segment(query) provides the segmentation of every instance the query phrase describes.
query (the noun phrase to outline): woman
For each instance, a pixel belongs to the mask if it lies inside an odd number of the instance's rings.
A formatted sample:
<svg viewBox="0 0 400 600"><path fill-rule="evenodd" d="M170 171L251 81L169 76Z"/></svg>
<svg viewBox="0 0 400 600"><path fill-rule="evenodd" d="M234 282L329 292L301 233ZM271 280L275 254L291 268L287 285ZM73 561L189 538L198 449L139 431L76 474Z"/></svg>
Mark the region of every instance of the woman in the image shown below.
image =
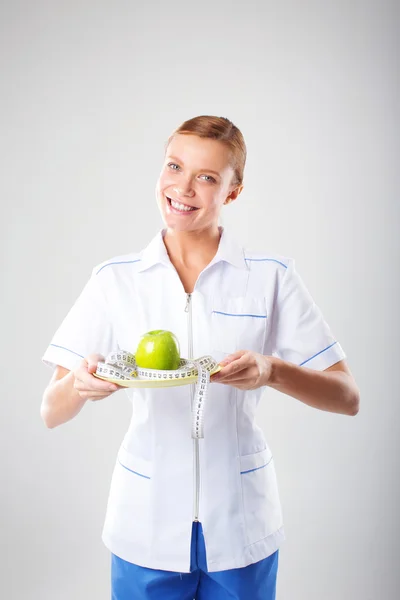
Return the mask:
<svg viewBox="0 0 400 600"><path fill-rule="evenodd" d="M156 188L157 201L165 226L142 252L116 257L96 266L82 293L59 328L42 359L55 370L42 402L42 418L50 428L72 419L88 400L101 400L121 388L92 376L99 361L116 348L133 351L141 334L152 329L172 330L180 341L182 357L194 358L211 354L223 368L211 378L206 405L203 440L190 438L194 386L128 390L133 409L132 419L118 453L112 479L102 539L112 554L112 599L272 600L275 596L279 546L284 539L281 509L272 455L260 428L254 422L254 412L266 385L322 410L352 415L358 412L359 392L345 360L345 356L295 270L293 259L255 253L243 248L217 223L223 206L237 199L242 190L246 148L240 130L226 118L200 116L183 123L168 140L163 167Z"/></svg>

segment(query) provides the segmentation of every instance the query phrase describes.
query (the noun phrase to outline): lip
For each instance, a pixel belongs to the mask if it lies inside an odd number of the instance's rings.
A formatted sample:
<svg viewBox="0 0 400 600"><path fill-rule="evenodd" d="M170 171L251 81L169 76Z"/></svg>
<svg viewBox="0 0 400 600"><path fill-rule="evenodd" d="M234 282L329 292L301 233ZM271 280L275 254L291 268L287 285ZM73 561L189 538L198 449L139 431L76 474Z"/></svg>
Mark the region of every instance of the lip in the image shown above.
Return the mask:
<svg viewBox="0 0 400 600"><path fill-rule="evenodd" d="M192 206L175 199L176 198L172 198L165 195L165 197L167 201L167 203L170 208L170 209L175 210L172 206L172 204L168 201L172 199L173 200L176 202L178 202L183 205L189 208L191 208L198 209L199 207ZM189 211L192 212L196 212L194 211Z"/></svg>

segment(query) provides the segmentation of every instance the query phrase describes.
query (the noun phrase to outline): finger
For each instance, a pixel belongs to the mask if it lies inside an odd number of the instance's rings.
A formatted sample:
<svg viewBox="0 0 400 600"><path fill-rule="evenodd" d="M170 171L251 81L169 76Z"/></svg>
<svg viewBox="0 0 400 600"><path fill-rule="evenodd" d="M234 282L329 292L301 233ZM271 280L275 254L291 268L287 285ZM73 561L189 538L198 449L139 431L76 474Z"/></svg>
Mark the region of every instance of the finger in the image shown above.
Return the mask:
<svg viewBox="0 0 400 600"><path fill-rule="evenodd" d="M237 386L244 386L251 382L250 381L248 377L243 377L245 378L235 379L231 379L220 383L230 384L228 385Z"/></svg>
<svg viewBox="0 0 400 600"><path fill-rule="evenodd" d="M221 380L231 376L234 374L239 372L244 369L248 367L247 360L246 356L242 355L241 357L235 360L226 366L222 367L221 371L215 374L215 380Z"/></svg>
<svg viewBox="0 0 400 600"><path fill-rule="evenodd" d="M221 361L218 364L222 366L226 366L232 362L236 360L245 354L247 352L244 350L240 350L231 354L226 357Z"/></svg>
<svg viewBox="0 0 400 600"><path fill-rule="evenodd" d="M97 368L98 362L105 362L105 357L100 354L91 354L85 359L87 363L87 369L89 373L91 373L95 372Z"/></svg>
<svg viewBox="0 0 400 600"><path fill-rule="evenodd" d="M82 399L87 400L94 400L92 401L104 399L111 395L111 393L110 392L106 393L102 393L90 391L83 391L78 394L80 395Z"/></svg>
<svg viewBox="0 0 400 600"><path fill-rule="evenodd" d="M222 385L226 385L234 387L241 390L250 390L254 389L248 379L249 378L243 378L245 379L235 380L225 380L217 383L221 383Z"/></svg>
<svg viewBox="0 0 400 600"><path fill-rule="evenodd" d="M97 378L92 375L83 373L83 374L79 373L76 377L74 385L75 389L86 390L90 390L94 391L105 392L112 389L117 389L116 385L110 382Z"/></svg>
<svg viewBox="0 0 400 600"><path fill-rule="evenodd" d="M247 385L247 384L250 380L248 374L244 376L239 378L232 379L234 378L225 378L221 380L216 381L216 383L220 383L226 385Z"/></svg>
<svg viewBox="0 0 400 600"><path fill-rule="evenodd" d="M88 390L86 389L84 390L79 390L79 394L83 397L89 397L87 396L94 397L104 397L110 395L110 392L106 392L102 391L102 392L92 390Z"/></svg>
<svg viewBox="0 0 400 600"><path fill-rule="evenodd" d="M103 356L99 354L90 354L86 359L85 357L74 371L75 380L79 380L85 384L88 389L108 389L102 384L96 383L102 380L96 378L92 375L97 369L97 365L99 361L104 360Z"/></svg>
<svg viewBox="0 0 400 600"><path fill-rule="evenodd" d="M228 381L230 383L234 381L236 382L239 381L243 382L252 378L249 375L249 373L245 368L244 370L240 372L229 377L224 378L223 382L224 381Z"/></svg>
<svg viewBox="0 0 400 600"><path fill-rule="evenodd" d="M76 378L74 383L74 387L79 391L89 391L102 393L106 393L112 391L117 391L120 387L113 383L109 382L103 380L90 375L84 373Z"/></svg>

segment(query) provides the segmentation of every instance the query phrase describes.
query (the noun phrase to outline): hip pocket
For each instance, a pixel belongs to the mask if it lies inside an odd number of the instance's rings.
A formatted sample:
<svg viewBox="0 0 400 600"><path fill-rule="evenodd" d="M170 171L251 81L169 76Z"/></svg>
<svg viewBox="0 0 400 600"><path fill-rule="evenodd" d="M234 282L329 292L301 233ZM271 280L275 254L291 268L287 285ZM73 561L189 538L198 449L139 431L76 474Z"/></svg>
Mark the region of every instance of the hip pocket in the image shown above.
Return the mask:
<svg viewBox="0 0 400 600"><path fill-rule="evenodd" d="M282 513L274 464L273 457L268 447L260 452L240 457L240 469L244 514L244 519L246 530L247 544L250 545L272 534L282 526Z"/></svg>
<svg viewBox="0 0 400 600"><path fill-rule="evenodd" d="M232 353L238 350L251 350L259 353L263 353L267 326L267 320L266 303L264 298L256 297L240 297L222 298L213 299L211 321L212 331L213 347L217 350L224 353Z"/></svg>
<svg viewBox="0 0 400 600"><path fill-rule="evenodd" d="M153 501L152 466L151 462L139 457L135 457L122 446L118 452L117 458L112 477L108 502L105 528L109 530L112 535L119 539L134 541L141 541L149 539L153 514Z"/></svg>

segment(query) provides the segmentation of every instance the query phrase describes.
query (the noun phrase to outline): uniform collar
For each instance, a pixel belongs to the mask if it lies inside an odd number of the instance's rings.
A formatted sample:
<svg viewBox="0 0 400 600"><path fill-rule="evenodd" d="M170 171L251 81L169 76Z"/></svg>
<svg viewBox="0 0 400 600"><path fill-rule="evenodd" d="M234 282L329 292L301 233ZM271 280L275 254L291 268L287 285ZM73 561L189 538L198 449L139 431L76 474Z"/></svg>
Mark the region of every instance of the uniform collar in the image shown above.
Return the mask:
<svg viewBox="0 0 400 600"><path fill-rule="evenodd" d="M216 254L208 266L221 261L227 262L240 269L248 269L245 259L244 250L242 246L229 234L223 226L218 226L221 233L218 249ZM160 263L168 266L172 265L163 240L166 231L165 227L159 231L146 248L144 248L140 254L141 258L141 263L137 270L140 272L153 266Z"/></svg>

